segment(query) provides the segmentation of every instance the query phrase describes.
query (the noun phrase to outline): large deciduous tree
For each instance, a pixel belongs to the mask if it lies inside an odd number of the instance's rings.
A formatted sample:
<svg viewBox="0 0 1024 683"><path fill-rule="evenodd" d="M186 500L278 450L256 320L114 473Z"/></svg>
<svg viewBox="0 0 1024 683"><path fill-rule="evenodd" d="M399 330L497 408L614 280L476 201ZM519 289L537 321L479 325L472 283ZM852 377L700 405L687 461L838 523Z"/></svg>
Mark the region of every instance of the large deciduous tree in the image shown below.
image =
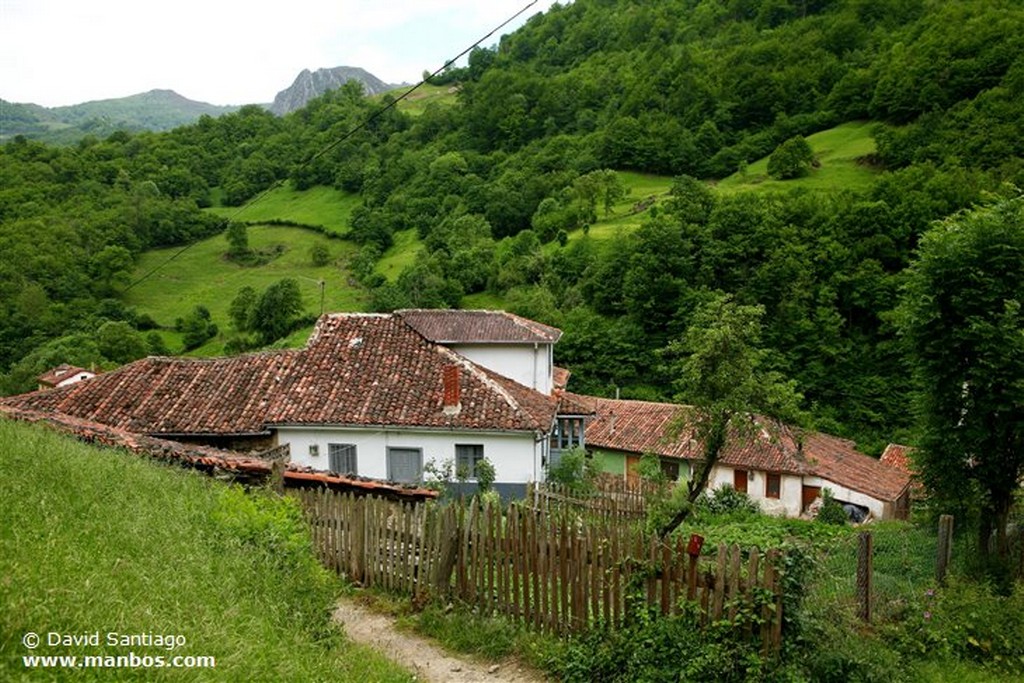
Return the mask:
<svg viewBox="0 0 1024 683"><path fill-rule="evenodd" d="M1024 198L1019 197L953 216L935 225L923 237L902 294L900 322L916 381L921 434L917 462L925 485L936 499L977 513L980 550L989 562L1008 558L1007 522L1024 470L1024 331L1021 305L1024 300Z"/></svg>
<svg viewBox="0 0 1024 683"><path fill-rule="evenodd" d="M695 310L690 326L682 338L669 344L667 352L676 358L672 365L678 391L677 400L690 406L677 426L681 432L691 433L702 446L702 457L688 485L688 505L677 512L659 532L666 537L685 520L698 496L706 488L711 474L729 438L752 438L754 430L750 418L754 413L773 419L800 420L800 397L793 382L771 369L767 352L760 347L761 319L764 314L764 307L736 304L730 296L718 294L713 296Z"/></svg>

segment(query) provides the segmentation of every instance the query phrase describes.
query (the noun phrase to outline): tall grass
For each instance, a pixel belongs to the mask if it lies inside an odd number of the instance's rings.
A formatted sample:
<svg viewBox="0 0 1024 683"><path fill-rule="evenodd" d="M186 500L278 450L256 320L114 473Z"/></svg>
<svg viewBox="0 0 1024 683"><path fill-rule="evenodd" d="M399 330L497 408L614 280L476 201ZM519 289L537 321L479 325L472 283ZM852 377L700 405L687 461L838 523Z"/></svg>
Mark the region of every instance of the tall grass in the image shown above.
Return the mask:
<svg viewBox="0 0 1024 683"><path fill-rule="evenodd" d="M39 676L79 680L388 681L408 680L408 675L372 651L350 644L330 622L330 609L343 586L317 563L297 507L290 501L243 491L194 473L158 465L121 452L91 448L39 427L0 421L0 560L0 680L39 680ZM42 672L24 669L22 636L31 631L45 636L35 654L48 655L168 655L165 649L146 647L46 645L46 633L80 634L100 632L101 643L109 633L183 634L187 643L169 654L215 656L215 669L86 669Z"/></svg>

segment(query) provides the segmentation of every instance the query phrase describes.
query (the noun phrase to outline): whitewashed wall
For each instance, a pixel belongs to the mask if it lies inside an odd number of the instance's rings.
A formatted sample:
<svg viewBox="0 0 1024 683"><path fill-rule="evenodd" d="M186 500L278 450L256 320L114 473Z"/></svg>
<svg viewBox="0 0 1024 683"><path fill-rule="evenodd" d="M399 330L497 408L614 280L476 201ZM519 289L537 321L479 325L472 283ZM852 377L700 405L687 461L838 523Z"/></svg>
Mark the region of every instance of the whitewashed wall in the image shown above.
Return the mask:
<svg viewBox="0 0 1024 683"><path fill-rule="evenodd" d="M480 444L484 446L484 455L495 467L497 483L524 483L542 479L541 459L546 443L536 441L533 433L464 432L403 429L372 429L317 427L285 427L277 429L276 438L279 445L289 443L292 464L324 470L329 470L328 443L355 444L358 475L376 479L387 479L387 448L421 448L424 466L433 458L438 464L448 459L455 460L455 444ZM319 456L310 456L310 447L314 444L319 445Z"/></svg>
<svg viewBox="0 0 1024 683"><path fill-rule="evenodd" d="M780 498L774 499L765 496L767 474L761 471L748 471L748 478L747 491L748 497L757 502L763 512L774 515L792 517L799 516L802 511L802 477L783 474L780 481ZM734 468L720 465L714 468L709 483L709 488L713 490L723 484L734 485Z"/></svg>
<svg viewBox="0 0 1024 683"><path fill-rule="evenodd" d="M816 486L830 489L834 498L842 502L847 502L862 506L868 509L875 519L884 519L886 515L885 504L881 501L868 495L848 488L826 479L815 477L805 477L803 482L809 486Z"/></svg>
<svg viewBox="0 0 1024 683"><path fill-rule="evenodd" d="M546 395L550 394L552 390L553 362L552 344L520 344L512 345L490 344L451 344L450 348L477 364L489 369Z"/></svg>

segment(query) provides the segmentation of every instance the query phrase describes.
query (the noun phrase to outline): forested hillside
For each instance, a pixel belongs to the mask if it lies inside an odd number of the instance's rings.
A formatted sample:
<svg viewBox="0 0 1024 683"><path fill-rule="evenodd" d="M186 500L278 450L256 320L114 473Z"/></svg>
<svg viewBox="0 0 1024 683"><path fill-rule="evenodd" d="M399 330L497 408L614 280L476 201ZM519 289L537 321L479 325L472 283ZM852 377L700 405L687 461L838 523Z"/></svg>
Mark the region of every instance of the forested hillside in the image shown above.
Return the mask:
<svg viewBox="0 0 1024 683"><path fill-rule="evenodd" d="M537 16L494 48L473 50L467 66L452 68L434 79L459 91L454 105L430 105L414 115L366 97L351 83L280 119L255 106L165 133L119 134L60 150L17 138L3 146L0 168L0 364L6 392L24 390L33 372L50 362L118 362L145 351L145 328L171 324L120 304L132 265L145 248L189 243L226 227L200 208L217 202L237 207L279 181L299 190L328 185L360 198L346 233L361 249L348 265L376 308L459 305L467 293L501 297L513 310L565 329L556 361L572 370L574 390L646 398L671 397L661 351L686 328L693 309L718 289L765 308L765 337L777 370L795 380L819 426L876 447L908 427L908 376L891 321L904 271L930 222L999 196L1013 196L1024 183L1024 10L1013 0L972 0L954 3L918 0L578 0ZM876 152L858 160L873 171L871 186L809 192L715 191L715 182L771 154L768 171L780 180L824 171L801 138L849 121L872 121ZM668 197L636 199L645 217L640 227L611 240L591 240L587 227L623 201L619 170L675 177ZM397 232L415 229L425 248L394 282L372 268ZM105 342L96 331L117 323Z"/></svg>

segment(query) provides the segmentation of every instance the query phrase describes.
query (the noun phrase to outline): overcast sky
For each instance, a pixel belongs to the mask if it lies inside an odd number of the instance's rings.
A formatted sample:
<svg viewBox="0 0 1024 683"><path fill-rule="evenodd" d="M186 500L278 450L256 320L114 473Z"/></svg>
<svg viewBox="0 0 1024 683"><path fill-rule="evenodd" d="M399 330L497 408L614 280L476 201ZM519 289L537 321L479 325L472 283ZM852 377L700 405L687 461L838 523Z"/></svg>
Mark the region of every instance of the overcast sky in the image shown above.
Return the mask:
<svg viewBox="0 0 1024 683"><path fill-rule="evenodd" d="M528 4L529 0L286 0L272 3L248 0L0 0L0 98L14 102L30 102L50 107L125 96L157 89L171 89L190 99L222 105L271 102L277 92L289 86L301 70L340 66L361 67L388 83L417 82L425 69L432 72ZM539 0L517 19L483 44L489 46L533 15L553 5L552 0Z"/></svg>

